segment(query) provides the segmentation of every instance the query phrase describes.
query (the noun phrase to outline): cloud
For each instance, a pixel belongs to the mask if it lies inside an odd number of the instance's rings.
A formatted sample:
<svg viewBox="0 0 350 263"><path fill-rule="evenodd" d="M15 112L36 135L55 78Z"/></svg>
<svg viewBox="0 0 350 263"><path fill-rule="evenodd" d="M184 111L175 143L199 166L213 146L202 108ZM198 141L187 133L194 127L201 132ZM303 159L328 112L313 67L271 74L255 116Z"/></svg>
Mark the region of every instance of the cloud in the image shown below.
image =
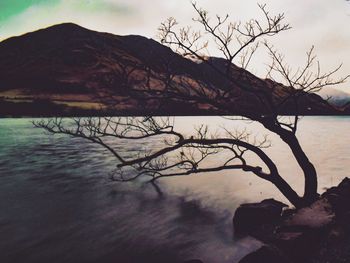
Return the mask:
<svg viewBox="0 0 350 263"><path fill-rule="evenodd" d="M0 25L0 40L8 38L8 37L21 34L59 23L66 22L73 22L92 29L104 31L118 32L118 27L122 33L124 28L126 28L134 22L129 19L134 11L131 7L125 4L113 3L107 0L102 1L84 0L61 0L59 1L44 2L46 3L38 2L30 6L18 14L10 17Z"/></svg>
<svg viewBox="0 0 350 263"><path fill-rule="evenodd" d="M0 8L1 12L0 13L0 21L3 21L21 12L34 5L42 4L46 4L49 5L57 2L60 0L31 0L27 1L19 0L1 0L0 4Z"/></svg>

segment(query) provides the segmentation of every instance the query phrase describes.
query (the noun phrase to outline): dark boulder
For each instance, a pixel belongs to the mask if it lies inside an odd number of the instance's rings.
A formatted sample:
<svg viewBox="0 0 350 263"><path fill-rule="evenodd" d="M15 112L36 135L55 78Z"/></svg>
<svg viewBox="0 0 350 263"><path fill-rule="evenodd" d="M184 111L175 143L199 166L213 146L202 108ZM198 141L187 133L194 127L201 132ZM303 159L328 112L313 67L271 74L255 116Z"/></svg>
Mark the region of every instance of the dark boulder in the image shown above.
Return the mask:
<svg viewBox="0 0 350 263"><path fill-rule="evenodd" d="M281 216L283 208L288 206L285 204L280 202L273 199L266 199L259 203L242 204L236 211L233 220L234 229L235 235L241 235L248 234L254 236L260 235L256 231L266 230L269 231L276 224L281 220Z"/></svg>
<svg viewBox="0 0 350 263"><path fill-rule="evenodd" d="M267 245L243 258L239 263L262 262L310 262L325 263L330 262L334 263L349 262L350 248L350 204L350 178L345 178L338 186L330 188L320 196L320 198L310 205L299 209L288 210L284 210L281 217L280 213L284 205L274 200L266 200L258 204L251 204L243 205L237 210L234 220L235 227L240 231L244 231L262 241ZM266 231L269 226L270 232Z"/></svg>
<svg viewBox="0 0 350 263"><path fill-rule="evenodd" d="M239 263L260 263L264 262L269 263L292 263L289 258L284 255L280 250L275 247L269 246L263 246L256 251L249 254L240 260Z"/></svg>
<svg viewBox="0 0 350 263"><path fill-rule="evenodd" d="M192 260L188 260L183 263L202 263L204 262L198 259L190 259Z"/></svg>
<svg viewBox="0 0 350 263"><path fill-rule="evenodd" d="M350 209L350 180L349 178L345 178L337 187L333 187L327 190L322 196L322 198L326 198L332 206L333 210L337 216L341 217L344 216L349 217Z"/></svg>

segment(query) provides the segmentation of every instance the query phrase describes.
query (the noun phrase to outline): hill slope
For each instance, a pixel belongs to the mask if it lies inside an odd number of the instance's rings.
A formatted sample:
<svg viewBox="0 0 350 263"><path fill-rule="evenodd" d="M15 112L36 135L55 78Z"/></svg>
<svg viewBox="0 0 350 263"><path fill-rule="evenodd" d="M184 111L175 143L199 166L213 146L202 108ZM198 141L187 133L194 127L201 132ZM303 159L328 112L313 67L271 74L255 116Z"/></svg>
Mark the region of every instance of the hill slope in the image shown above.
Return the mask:
<svg viewBox="0 0 350 263"><path fill-rule="evenodd" d="M226 66L224 59L209 58L210 66L206 63L196 63L175 53L170 49L153 40L138 36L120 36L88 30L77 25L66 23L8 39L0 43L0 116L15 115L32 115L36 116L59 115L89 115L102 114L125 115L191 115L202 114L209 115L216 114L233 115L248 112L255 114L265 114L269 111L256 93L264 94L277 102L290 94L289 89L271 81L259 79L243 69L231 65L232 78L235 81L228 82L221 74L220 69ZM343 112L335 109L317 95L303 95L299 102L298 114L342 114ZM282 114L295 114L295 109L291 103L285 103L277 111Z"/></svg>

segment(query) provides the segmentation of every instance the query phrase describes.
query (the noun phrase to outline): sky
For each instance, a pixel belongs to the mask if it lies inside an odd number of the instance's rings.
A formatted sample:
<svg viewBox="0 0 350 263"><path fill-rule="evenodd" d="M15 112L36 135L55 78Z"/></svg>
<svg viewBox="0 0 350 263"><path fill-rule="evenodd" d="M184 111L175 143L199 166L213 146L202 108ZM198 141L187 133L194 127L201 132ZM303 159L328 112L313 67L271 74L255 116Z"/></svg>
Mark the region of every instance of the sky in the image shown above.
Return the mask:
<svg viewBox="0 0 350 263"><path fill-rule="evenodd" d="M184 26L190 24L194 15L190 0L0 0L0 41L7 38L63 22L73 22L90 29L122 35L137 34L156 39L157 29L162 21L169 17L174 17ZM280 52L284 53L288 62L295 68L304 63L306 51L313 45L324 70L329 70L343 63L343 67L337 76L342 76L350 74L350 7L350 2L345 0L267 0L258 2L266 5L271 14L285 13L286 21L292 26L291 30L279 34L271 41ZM256 0L197 0L197 5L209 11L212 16L229 14L231 21L243 20L261 16ZM264 57L258 55L250 70L257 75L264 76L266 68ZM348 83L341 85L340 89L350 92L350 80ZM214 49L212 53L216 55Z"/></svg>

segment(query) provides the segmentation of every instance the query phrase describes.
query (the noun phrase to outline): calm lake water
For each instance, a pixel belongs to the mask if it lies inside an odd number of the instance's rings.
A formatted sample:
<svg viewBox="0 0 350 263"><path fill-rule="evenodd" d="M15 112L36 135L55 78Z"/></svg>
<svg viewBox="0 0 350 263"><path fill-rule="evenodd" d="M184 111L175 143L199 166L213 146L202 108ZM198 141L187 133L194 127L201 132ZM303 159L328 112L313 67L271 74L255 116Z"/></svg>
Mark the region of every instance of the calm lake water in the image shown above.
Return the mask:
<svg viewBox="0 0 350 263"><path fill-rule="evenodd" d="M116 164L116 160L100 147L79 139L72 139L66 136L52 136L45 133L40 129L34 129L30 119L0 119L0 262L52 262L181 262L185 260L198 258L206 262L236 262L245 254L259 246L258 242L248 238L237 240L232 233L232 217L236 208L243 202L259 201L271 197L286 201L273 186L252 175L237 171L230 171L177 178L161 179L159 183L162 195L143 179L129 183L111 182L108 176ZM317 168L319 175L320 191L338 183L345 177L350 175L350 117L307 117L301 120L298 136L305 150ZM278 163L281 174L300 192L303 187L302 175L287 147L276 136L270 135L272 147L266 150ZM221 124L230 129L247 127L254 134L266 133L261 126L240 121L233 122L217 117L179 117L176 121L177 130L190 134L194 126L204 123L210 124L214 132ZM119 150L131 156L136 155L140 148L157 142L148 142L140 143L114 142Z"/></svg>

